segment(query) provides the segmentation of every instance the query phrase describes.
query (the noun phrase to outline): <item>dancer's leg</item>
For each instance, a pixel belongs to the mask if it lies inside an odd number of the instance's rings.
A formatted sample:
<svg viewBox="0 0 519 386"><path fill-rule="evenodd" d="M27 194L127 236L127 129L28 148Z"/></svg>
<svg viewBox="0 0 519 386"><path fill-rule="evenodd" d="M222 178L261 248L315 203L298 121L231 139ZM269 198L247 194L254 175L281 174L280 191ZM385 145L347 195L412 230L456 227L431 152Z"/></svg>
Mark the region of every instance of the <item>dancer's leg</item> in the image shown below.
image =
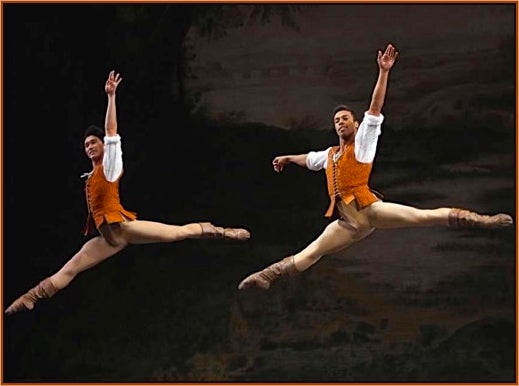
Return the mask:
<svg viewBox="0 0 519 386"><path fill-rule="evenodd" d="M340 219L329 224L324 230L318 238L313 241L304 249L294 255L294 262L296 269L300 272L307 269L318 261L322 256L334 253L346 248L354 242L364 238L371 233L374 229L363 229L359 230L351 224L351 222Z"/></svg>
<svg viewBox="0 0 519 386"><path fill-rule="evenodd" d="M482 215L471 211L454 208L419 209L409 206L398 204L379 201L359 211L361 213L366 216L372 227L385 229L407 227L445 226L483 228L500 228L509 226L513 224L512 217L506 214L486 215Z"/></svg>
<svg viewBox="0 0 519 386"><path fill-rule="evenodd" d="M292 256L287 257L273 264L262 270L252 274L247 277L239 284L238 289L244 289L254 287L268 289L273 281L282 277L291 276L307 269L318 261L322 256L340 251L353 243L365 237L371 233L373 229L365 229L359 230L348 221L340 220L336 220L327 226L320 236L300 252Z"/></svg>
<svg viewBox="0 0 519 386"><path fill-rule="evenodd" d="M36 286L15 300L5 311L6 314L12 314L20 311L33 309L36 302L41 299L52 297L55 293L64 288L72 281L77 274L94 266L117 253L127 245L123 244L116 246L110 245L103 237L99 236L86 242L80 250L57 272L53 275L44 279Z"/></svg>
<svg viewBox="0 0 519 386"><path fill-rule="evenodd" d="M108 244L104 237L99 236L93 238L86 242L80 250L57 272L50 277L51 281L58 290L65 288L78 274L98 264L117 253L126 247L127 244L122 244L115 246Z"/></svg>
<svg viewBox="0 0 519 386"><path fill-rule="evenodd" d="M218 237L245 240L250 237L249 232L244 229L238 228L228 228L216 227L210 223L192 223L184 225L173 225L150 221L136 220L132 221L126 221L119 224L126 240L132 244L141 244L161 242L173 242L191 238L214 237Z"/></svg>
<svg viewBox="0 0 519 386"><path fill-rule="evenodd" d="M409 206L393 203L378 201L359 211L366 216L372 227L385 229L407 227L434 226L434 225L443 226L448 226L448 219L451 208L425 209L419 209Z"/></svg>

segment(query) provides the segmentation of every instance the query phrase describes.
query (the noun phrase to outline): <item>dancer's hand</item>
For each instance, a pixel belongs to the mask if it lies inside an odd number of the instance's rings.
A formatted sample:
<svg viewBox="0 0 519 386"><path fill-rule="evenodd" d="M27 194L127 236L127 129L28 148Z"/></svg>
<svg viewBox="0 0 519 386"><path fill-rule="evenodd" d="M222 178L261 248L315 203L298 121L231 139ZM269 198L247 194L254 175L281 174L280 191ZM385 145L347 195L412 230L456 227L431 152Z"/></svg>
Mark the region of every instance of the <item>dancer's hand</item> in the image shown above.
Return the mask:
<svg viewBox="0 0 519 386"><path fill-rule="evenodd" d="M122 80L122 78L118 72L116 75L114 70L111 70L109 74L108 78L105 84L105 92L110 96L115 95L116 90L119 84Z"/></svg>
<svg viewBox="0 0 519 386"><path fill-rule="evenodd" d="M280 172L283 170L284 166L290 163L291 161L290 156L278 156L277 158L276 156L272 162L274 170L279 173Z"/></svg>
<svg viewBox="0 0 519 386"><path fill-rule="evenodd" d="M396 49L392 44L388 44L386 48L384 54L380 49L378 52L377 62L379 66L379 69L385 71L389 71L392 67L394 64L398 56L398 51L396 51Z"/></svg>

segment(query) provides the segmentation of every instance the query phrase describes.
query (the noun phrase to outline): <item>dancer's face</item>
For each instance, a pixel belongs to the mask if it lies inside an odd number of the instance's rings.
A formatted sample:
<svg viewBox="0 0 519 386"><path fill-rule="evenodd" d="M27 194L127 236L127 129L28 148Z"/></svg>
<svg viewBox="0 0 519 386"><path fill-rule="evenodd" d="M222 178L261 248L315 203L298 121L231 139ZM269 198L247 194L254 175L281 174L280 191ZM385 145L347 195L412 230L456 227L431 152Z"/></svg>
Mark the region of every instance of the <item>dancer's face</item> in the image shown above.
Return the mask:
<svg viewBox="0 0 519 386"><path fill-rule="evenodd" d="M84 146L85 152L88 157L89 158L94 161L102 159L104 150L104 144L97 136L91 135L86 138L84 142Z"/></svg>
<svg viewBox="0 0 519 386"><path fill-rule="evenodd" d="M358 122L354 118L353 114L349 111L345 110L341 110L336 113L334 117L334 124L337 135L341 138L347 140L352 138L355 134L358 126Z"/></svg>

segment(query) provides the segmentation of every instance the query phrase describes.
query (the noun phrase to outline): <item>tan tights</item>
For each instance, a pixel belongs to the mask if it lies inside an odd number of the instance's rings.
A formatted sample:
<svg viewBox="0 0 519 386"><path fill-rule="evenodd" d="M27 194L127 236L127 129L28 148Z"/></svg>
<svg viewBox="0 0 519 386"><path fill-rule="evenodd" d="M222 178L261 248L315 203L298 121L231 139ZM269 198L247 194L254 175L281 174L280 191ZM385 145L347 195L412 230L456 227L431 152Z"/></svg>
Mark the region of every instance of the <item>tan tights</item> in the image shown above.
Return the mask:
<svg viewBox="0 0 519 386"><path fill-rule="evenodd" d="M57 272L51 276L51 281L57 289L62 289L68 285L78 274L100 263L119 252L129 244L141 244L178 241L190 238L196 238L200 236L202 232L201 226L196 223L188 224L180 226L148 221L135 220L119 223L102 225L99 232L104 236L98 236L93 238L86 242L78 252Z"/></svg>
<svg viewBox="0 0 519 386"><path fill-rule="evenodd" d="M425 209L420 209L399 204L378 201L365 208L358 210L355 201L348 204L340 202L336 205L342 218L334 221L327 226L320 236L301 251L294 255L294 262L298 271L304 271L317 262L322 256L343 250L353 243L361 240L373 232L375 228L386 229L391 229L407 227L448 226L448 218L451 208Z"/></svg>

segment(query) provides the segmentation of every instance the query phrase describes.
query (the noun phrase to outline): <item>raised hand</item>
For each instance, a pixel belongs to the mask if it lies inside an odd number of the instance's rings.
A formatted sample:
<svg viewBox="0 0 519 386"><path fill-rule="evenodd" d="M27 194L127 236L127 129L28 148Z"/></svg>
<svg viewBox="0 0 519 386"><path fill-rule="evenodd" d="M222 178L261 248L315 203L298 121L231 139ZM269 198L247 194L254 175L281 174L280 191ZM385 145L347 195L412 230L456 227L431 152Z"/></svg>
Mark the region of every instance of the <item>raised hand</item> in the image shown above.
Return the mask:
<svg viewBox="0 0 519 386"><path fill-rule="evenodd" d="M111 70L109 74L108 78L105 84L105 92L109 95L114 95L117 88L119 84L122 80L122 78L118 72L116 75L114 70Z"/></svg>
<svg viewBox="0 0 519 386"><path fill-rule="evenodd" d="M380 70L388 71L391 69L395 62L398 56L398 52L392 44L388 44L386 48L384 54L380 49L378 52L377 62Z"/></svg>

